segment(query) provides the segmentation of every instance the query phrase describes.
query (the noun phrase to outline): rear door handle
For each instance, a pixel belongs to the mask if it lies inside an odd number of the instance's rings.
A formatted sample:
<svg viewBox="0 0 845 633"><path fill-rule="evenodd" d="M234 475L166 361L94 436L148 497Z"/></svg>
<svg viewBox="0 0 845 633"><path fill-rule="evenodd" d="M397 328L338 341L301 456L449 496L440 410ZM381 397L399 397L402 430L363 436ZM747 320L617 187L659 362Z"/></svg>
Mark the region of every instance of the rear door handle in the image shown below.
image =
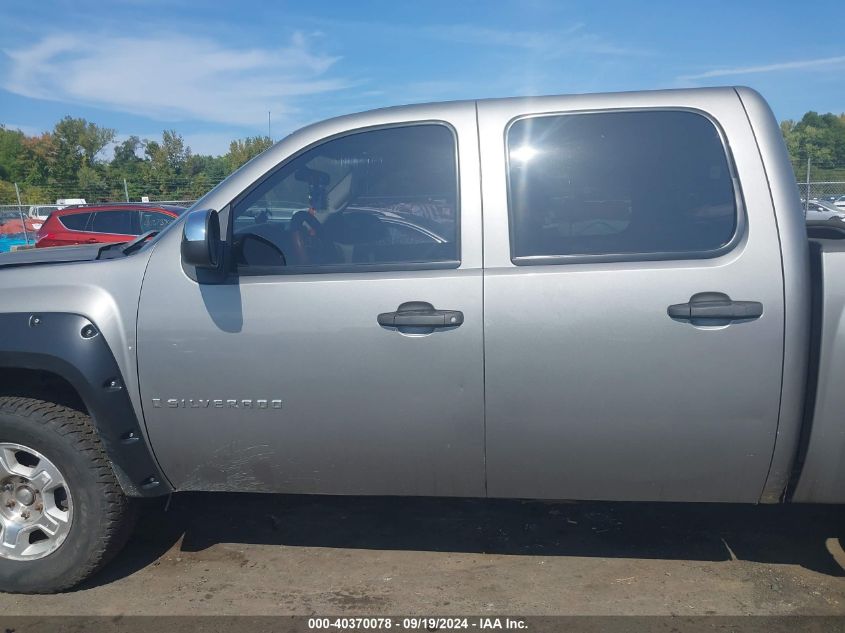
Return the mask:
<svg viewBox="0 0 845 633"><path fill-rule="evenodd" d="M377 321L379 325L387 327L411 327L434 328L456 327L461 325L464 320L463 312L452 310L437 310L429 302L415 302L402 303L395 312L389 312L378 314Z"/></svg>
<svg viewBox="0 0 845 633"><path fill-rule="evenodd" d="M743 321L756 319L763 315L763 306L760 302L752 301L734 301L727 294L708 292L695 294L688 303L670 305L667 310L668 315L673 319L686 322L717 325L729 323L735 321Z"/></svg>

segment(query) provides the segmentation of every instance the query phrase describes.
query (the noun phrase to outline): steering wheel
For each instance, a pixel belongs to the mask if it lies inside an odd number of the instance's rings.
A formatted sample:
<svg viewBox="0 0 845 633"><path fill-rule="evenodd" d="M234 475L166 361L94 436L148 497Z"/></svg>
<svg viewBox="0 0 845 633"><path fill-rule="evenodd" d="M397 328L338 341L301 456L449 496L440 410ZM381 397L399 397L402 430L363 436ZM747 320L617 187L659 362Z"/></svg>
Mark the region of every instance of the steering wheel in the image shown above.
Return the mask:
<svg viewBox="0 0 845 633"><path fill-rule="evenodd" d="M287 261L283 252L274 242L261 235L253 233L247 233L241 238L239 251L241 263L250 265L267 266L283 266L287 265Z"/></svg>
<svg viewBox="0 0 845 633"><path fill-rule="evenodd" d="M308 251L306 247L306 236L318 242L322 242L322 237L323 225L317 218L307 211L302 210L296 212L292 217L289 224L289 231L291 235L293 251L301 264L305 264L309 263Z"/></svg>

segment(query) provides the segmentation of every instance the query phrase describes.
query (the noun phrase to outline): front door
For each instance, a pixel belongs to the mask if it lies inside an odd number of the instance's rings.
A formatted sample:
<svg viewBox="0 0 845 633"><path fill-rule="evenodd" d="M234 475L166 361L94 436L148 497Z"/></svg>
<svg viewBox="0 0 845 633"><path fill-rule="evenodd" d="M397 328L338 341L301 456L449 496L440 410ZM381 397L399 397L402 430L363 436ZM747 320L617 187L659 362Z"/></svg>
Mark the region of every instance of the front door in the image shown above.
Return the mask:
<svg viewBox="0 0 845 633"><path fill-rule="evenodd" d="M737 96L701 95L679 104L672 94L596 96L479 103L484 206L486 410L488 491L494 497L757 502L766 478L777 430L783 344L783 292L779 246L771 202L753 136ZM732 155L724 139L731 138Z"/></svg>
<svg viewBox="0 0 845 633"><path fill-rule="evenodd" d="M272 491L306 493L409 495L482 495L484 491L481 230L475 113L472 103L422 113L423 121L372 125L314 143L293 154L231 201L226 230L232 266L226 283L198 283L180 269L179 230L168 233L157 246L144 281L139 314L138 347L143 406L151 441L166 473L178 489Z"/></svg>

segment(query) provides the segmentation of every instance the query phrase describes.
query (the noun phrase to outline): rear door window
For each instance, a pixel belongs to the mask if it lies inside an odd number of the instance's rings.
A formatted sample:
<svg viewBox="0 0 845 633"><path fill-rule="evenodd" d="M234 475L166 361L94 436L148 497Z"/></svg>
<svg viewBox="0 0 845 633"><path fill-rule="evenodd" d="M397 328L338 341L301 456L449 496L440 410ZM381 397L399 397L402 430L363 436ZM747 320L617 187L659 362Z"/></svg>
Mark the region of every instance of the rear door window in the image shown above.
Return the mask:
<svg viewBox="0 0 845 633"><path fill-rule="evenodd" d="M125 210L114 210L112 211L100 211L95 214L93 221L91 230L100 233L132 235L138 232L134 225L137 212Z"/></svg>
<svg viewBox="0 0 845 633"><path fill-rule="evenodd" d="M573 256L625 260L705 257L720 253L731 241L738 229L738 206L728 157L717 127L702 114L680 111L631 111L541 116L519 119L510 125L507 136L509 206L513 263L562 263Z"/></svg>

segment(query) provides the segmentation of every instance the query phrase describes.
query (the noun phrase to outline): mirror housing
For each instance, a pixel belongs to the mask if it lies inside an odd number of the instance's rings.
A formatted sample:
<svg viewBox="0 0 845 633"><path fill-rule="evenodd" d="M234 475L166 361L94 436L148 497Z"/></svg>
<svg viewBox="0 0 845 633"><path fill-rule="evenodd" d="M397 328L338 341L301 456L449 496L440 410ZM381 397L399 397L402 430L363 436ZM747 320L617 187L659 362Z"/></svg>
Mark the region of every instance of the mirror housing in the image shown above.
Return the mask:
<svg viewBox="0 0 845 633"><path fill-rule="evenodd" d="M221 257L220 228L219 217L217 211L213 209L194 210L189 213L183 226L183 230L181 246L181 255L184 263L198 268L209 269L219 268Z"/></svg>

